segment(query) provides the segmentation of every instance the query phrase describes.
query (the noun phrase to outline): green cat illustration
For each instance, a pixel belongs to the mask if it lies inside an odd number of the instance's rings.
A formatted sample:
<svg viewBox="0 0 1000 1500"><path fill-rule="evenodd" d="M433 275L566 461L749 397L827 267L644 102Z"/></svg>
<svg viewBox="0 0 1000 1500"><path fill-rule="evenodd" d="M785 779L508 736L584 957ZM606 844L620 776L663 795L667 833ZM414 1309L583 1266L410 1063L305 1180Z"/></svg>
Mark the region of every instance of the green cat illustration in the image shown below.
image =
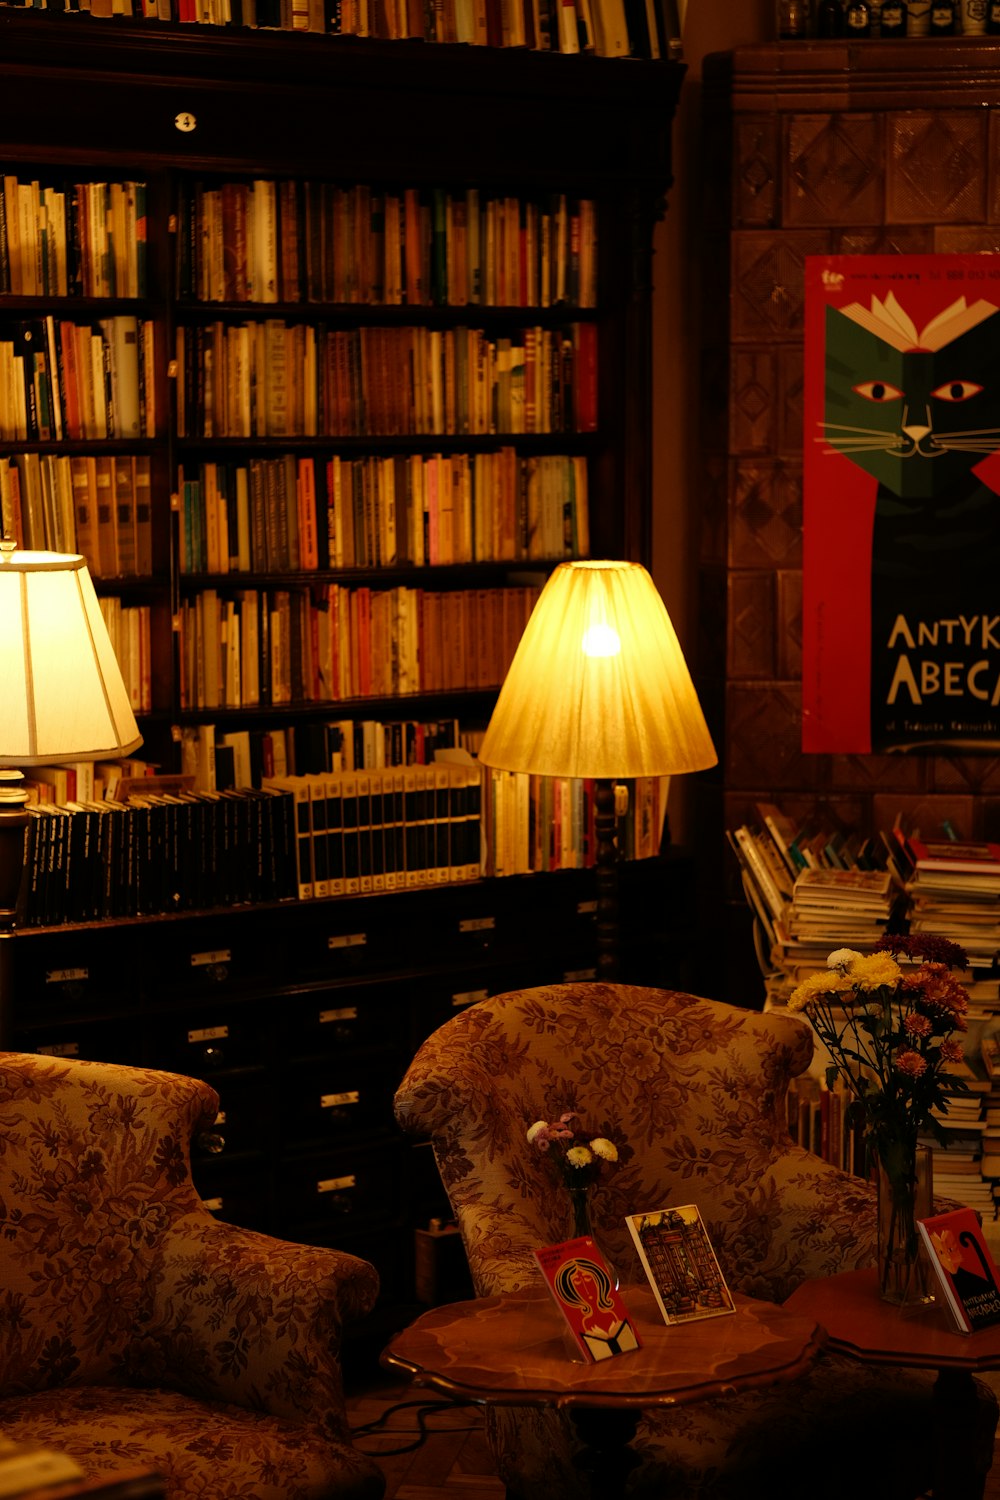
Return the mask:
<svg viewBox="0 0 1000 1500"><path fill-rule="evenodd" d="M919 330L890 291L884 302L873 296L869 309L859 303L826 312L825 417L821 441L878 481L871 544L871 749L884 752L918 744L980 749L990 735L1000 742L1000 496L974 473L975 466L1000 446L1000 328L994 303L959 298Z"/></svg>

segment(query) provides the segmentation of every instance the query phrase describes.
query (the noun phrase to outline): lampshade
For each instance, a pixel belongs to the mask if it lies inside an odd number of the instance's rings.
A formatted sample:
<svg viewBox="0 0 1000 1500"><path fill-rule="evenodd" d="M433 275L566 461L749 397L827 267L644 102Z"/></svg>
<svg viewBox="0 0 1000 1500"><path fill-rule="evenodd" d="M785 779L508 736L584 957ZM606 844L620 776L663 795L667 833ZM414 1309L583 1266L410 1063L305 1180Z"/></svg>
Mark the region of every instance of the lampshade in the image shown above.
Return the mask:
<svg viewBox="0 0 1000 1500"><path fill-rule="evenodd" d="M134 751L142 742L90 576L83 556L18 550L6 542L0 546L0 766L21 766L115 757Z"/></svg>
<svg viewBox="0 0 1000 1500"><path fill-rule="evenodd" d="M638 564L614 561L568 562L555 568L535 605L500 693L479 753L480 763L500 769L550 776L604 778L669 775L708 768L718 761L684 658L666 609L647 570Z"/></svg>

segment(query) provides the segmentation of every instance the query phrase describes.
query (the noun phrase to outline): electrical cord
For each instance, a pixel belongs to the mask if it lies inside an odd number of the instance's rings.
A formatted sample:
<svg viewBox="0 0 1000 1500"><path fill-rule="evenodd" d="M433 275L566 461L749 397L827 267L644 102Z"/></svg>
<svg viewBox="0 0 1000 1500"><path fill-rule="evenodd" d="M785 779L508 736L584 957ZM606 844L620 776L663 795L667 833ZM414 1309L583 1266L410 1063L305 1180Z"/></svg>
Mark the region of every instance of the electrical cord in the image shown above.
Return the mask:
<svg viewBox="0 0 1000 1500"><path fill-rule="evenodd" d="M463 1406L477 1406L475 1401L447 1401L433 1402L409 1401L395 1404L387 1408L373 1421L351 1428L352 1440L369 1436L377 1436L387 1420L400 1411L414 1408L418 1427L418 1435L410 1442L394 1448L380 1447L368 1456L389 1456L413 1451L421 1446L436 1430L427 1425L427 1418L438 1412L456 1409ZM478 1425L462 1428L436 1429L440 1431L446 1430L450 1434L480 1430ZM407 1429L390 1429L386 1436L402 1432ZM363 1448L358 1448L362 1453L367 1451Z"/></svg>

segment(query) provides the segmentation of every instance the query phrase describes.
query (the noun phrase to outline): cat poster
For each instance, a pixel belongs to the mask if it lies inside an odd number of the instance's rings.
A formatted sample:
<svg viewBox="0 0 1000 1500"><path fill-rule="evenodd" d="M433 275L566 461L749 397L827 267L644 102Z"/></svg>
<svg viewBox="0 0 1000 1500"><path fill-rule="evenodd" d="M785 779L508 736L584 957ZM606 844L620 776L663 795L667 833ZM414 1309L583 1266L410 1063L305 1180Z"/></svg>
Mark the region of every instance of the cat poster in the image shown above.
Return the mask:
<svg viewBox="0 0 1000 1500"><path fill-rule="evenodd" d="M816 753L995 752L1000 745L1000 454L1000 255L815 256L806 259L803 502L803 750Z"/></svg>

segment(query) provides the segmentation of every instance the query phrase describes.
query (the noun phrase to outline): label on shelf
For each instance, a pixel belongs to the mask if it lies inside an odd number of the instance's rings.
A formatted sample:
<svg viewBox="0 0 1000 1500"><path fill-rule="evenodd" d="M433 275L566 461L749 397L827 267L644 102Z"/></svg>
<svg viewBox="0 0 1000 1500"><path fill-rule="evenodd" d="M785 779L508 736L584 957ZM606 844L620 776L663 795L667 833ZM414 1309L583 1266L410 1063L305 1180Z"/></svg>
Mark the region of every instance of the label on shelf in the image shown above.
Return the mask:
<svg viewBox="0 0 1000 1500"><path fill-rule="evenodd" d="M345 1091L345 1092L323 1095L320 1102L322 1108L330 1108L359 1103L359 1091L355 1090Z"/></svg>
<svg viewBox="0 0 1000 1500"><path fill-rule="evenodd" d="M231 949L226 948L191 954L190 961L192 967L198 967L231 962L232 958Z"/></svg>
<svg viewBox="0 0 1000 1500"><path fill-rule="evenodd" d="M488 916L479 918L468 918L459 920L459 931L463 933L484 930L493 930L496 924L494 917Z"/></svg>
<svg viewBox="0 0 1000 1500"><path fill-rule="evenodd" d="M489 992L486 988L467 992L456 993L451 996L451 1005L456 1008L473 1004L488 998Z"/></svg>
<svg viewBox="0 0 1000 1500"><path fill-rule="evenodd" d="M352 1188L356 1186L356 1179L353 1174L336 1178L321 1180L317 1182L317 1192L324 1193Z"/></svg>
<svg viewBox="0 0 1000 1500"><path fill-rule="evenodd" d="M187 1034L188 1042L193 1044L200 1042L229 1037L229 1029L227 1025L218 1026L195 1029L190 1029Z"/></svg>
<svg viewBox="0 0 1000 1500"><path fill-rule="evenodd" d="M86 980L89 976L89 970L85 967L80 967L45 971L45 983L59 983Z"/></svg>
<svg viewBox="0 0 1000 1500"><path fill-rule="evenodd" d="M328 937L328 946L330 950L366 945L367 935L363 933L343 934Z"/></svg>
<svg viewBox="0 0 1000 1500"><path fill-rule="evenodd" d="M596 913L598 904L596 899L584 900L577 903L577 913L580 915L588 915Z"/></svg>
<svg viewBox="0 0 1000 1500"><path fill-rule="evenodd" d="M587 981L596 979L596 969L592 968L587 968L573 971L565 971L563 974L563 982L569 983Z"/></svg>
<svg viewBox="0 0 1000 1500"><path fill-rule="evenodd" d="M324 1023L348 1020L357 1020L358 1012L356 1005L341 1008L325 1010L319 1013L319 1023Z"/></svg>
<svg viewBox="0 0 1000 1500"><path fill-rule="evenodd" d="M39 1046L36 1050L40 1055L56 1057L71 1056L78 1056L80 1048L78 1042L65 1042L43 1045Z"/></svg>

